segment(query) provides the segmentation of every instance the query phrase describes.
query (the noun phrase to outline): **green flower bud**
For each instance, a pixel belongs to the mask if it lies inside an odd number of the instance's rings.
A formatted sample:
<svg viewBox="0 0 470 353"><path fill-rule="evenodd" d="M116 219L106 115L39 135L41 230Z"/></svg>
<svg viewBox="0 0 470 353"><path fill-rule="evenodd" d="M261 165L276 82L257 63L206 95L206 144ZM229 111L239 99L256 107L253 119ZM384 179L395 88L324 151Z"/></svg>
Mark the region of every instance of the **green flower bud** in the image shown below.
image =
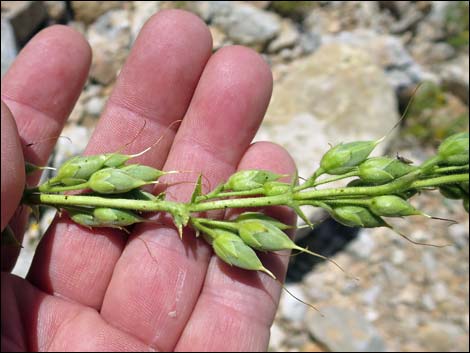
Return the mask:
<svg viewBox="0 0 470 353"><path fill-rule="evenodd" d="M68 210L69 215L72 220L76 223L86 227L95 227L99 226L100 222L90 213L88 213L77 211L72 211Z"/></svg>
<svg viewBox="0 0 470 353"><path fill-rule="evenodd" d="M101 227L122 228L137 223L146 221L146 220L138 216L131 211L100 207L95 209L65 208L69 214L70 217L74 222L87 227Z"/></svg>
<svg viewBox="0 0 470 353"><path fill-rule="evenodd" d="M154 181L158 179L160 177L166 173L164 172L159 170L148 166L136 164L132 164L134 165L128 165L120 168L120 169L125 171L127 174L132 175L131 176L143 181Z"/></svg>
<svg viewBox="0 0 470 353"><path fill-rule="evenodd" d="M398 217L414 215L422 215L422 213L414 208L413 206L403 199L397 196L393 195L386 195L372 198L370 206L371 211L375 214L379 216L388 217Z"/></svg>
<svg viewBox="0 0 470 353"><path fill-rule="evenodd" d="M241 191L245 191L254 189L262 187L267 182L278 180L283 175L276 174L268 171L260 170L244 170L236 173L231 176L226 183L223 188L224 190Z"/></svg>
<svg viewBox="0 0 470 353"><path fill-rule="evenodd" d="M444 140L439 147L438 152L438 157L441 163L448 165L464 165L469 163L469 133L459 133L451 136Z"/></svg>
<svg viewBox="0 0 470 353"><path fill-rule="evenodd" d="M264 251L275 251L288 249L292 249L296 247L292 241L283 231L271 224L271 223L253 219L254 220L246 220L239 222L239 234L244 243L257 250Z"/></svg>
<svg viewBox="0 0 470 353"><path fill-rule="evenodd" d="M458 200L463 198L465 194L464 190L458 185L446 184L448 185L443 185L439 186L439 190L440 192L445 198Z"/></svg>
<svg viewBox="0 0 470 353"><path fill-rule="evenodd" d="M339 206L329 211L332 217L338 222L344 225L351 227L376 228L377 227L386 226L386 223L379 217L370 212L367 208L356 206Z"/></svg>
<svg viewBox="0 0 470 353"><path fill-rule="evenodd" d="M147 184L147 182L138 179L130 175L124 171L120 169L109 168L105 168L98 171L91 175L89 182L89 187L93 190L99 193L108 194L119 193L123 193Z"/></svg>
<svg viewBox="0 0 470 353"><path fill-rule="evenodd" d="M228 232L223 232L225 233L214 239L212 245L217 256L223 261L230 265L249 270L265 270L261 262L255 252L249 246L244 243L242 239L235 234Z"/></svg>
<svg viewBox="0 0 470 353"><path fill-rule="evenodd" d="M341 175L349 172L355 169L361 163L366 160L377 144L377 141L360 141L342 144L340 144L335 146L325 153L320 162L321 171L333 175Z"/></svg>
<svg viewBox="0 0 470 353"><path fill-rule="evenodd" d="M101 169L103 167L106 157L102 153L101 155L87 156L77 156L73 157L67 161L59 168L56 176L50 180L50 184L61 183L68 186L77 185L87 181L91 175Z"/></svg>
<svg viewBox="0 0 470 353"><path fill-rule="evenodd" d="M106 157L104 164L105 167L117 168L123 166L126 161L127 161L134 156L132 155L126 155L118 153L108 153L103 155Z"/></svg>
<svg viewBox="0 0 470 353"><path fill-rule="evenodd" d="M360 164L358 171L358 175L364 182L377 185L387 183L408 173L418 168L407 164L395 159L384 157L372 157Z"/></svg>
<svg viewBox="0 0 470 353"><path fill-rule="evenodd" d="M138 223L146 220L138 216L134 213L130 211L117 209L100 207L93 210L93 215L98 222L102 222L100 226L106 226L123 227Z"/></svg>
<svg viewBox="0 0 470 353"><path fill-rule="evenodd" d="M261 221L269 223L275 227L280 229L283 230L292 228L294 228L281 222L274 218L265 215L265 214L258 212L245 212L241 214L234 220L237 222L239 222L247 220L261 220Z"/></svg>

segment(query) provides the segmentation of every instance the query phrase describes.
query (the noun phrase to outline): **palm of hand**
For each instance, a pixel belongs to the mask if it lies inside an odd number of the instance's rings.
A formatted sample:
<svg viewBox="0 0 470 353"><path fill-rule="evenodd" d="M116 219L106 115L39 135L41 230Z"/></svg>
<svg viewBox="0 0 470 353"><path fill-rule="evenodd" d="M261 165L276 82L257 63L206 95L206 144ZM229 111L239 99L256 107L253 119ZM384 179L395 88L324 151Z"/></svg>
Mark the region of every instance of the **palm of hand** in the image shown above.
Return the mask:
<svg viewBox="0 0 470 353"><path fill-rule="evenodd" d="M279 295L279 285L265 276L228 267L215 258L206 244L188 234L182 243L172 226L146 224L135 227L130 237L117 230L103 229L88 231L63 218L56 219L41 242L26 280L2 272L2 350L9 350L166 350L265 350ZM255 168L290 174L295 167L287 152L269 143L250 144L268 104L272 86L270 70L256 53L241 47L228 47L211 56L210 32L198 18L180 11L166 11L154 16L142 30L124 67L87 149L88 154L116 150L138 132L144 119L148 122L144 131L132 145L133 152L145 149L159 136L166 135L156 147L142 157L139 161L166 170L191 170L203 172L213 186L238 169ZM45 30L35 37L21 53L2 81L2 97L15 119L23 143L58 135L83 86L90 63L90 49L81 36L68 27L56 26ZM21 152L15 143L17 134L11 113L2 104L2 229L18 205L23 187ZM53 144L51 140L25 149L25 159L39 165L45 164ZM179 200L186 200L192 188L191 184L170 186L168 194ZM281 277L288 259L272 256L263 261ZM184 117L177 132L164 134L167 126ZM13 263L15 256L2 250L2 266Z"/></svg>

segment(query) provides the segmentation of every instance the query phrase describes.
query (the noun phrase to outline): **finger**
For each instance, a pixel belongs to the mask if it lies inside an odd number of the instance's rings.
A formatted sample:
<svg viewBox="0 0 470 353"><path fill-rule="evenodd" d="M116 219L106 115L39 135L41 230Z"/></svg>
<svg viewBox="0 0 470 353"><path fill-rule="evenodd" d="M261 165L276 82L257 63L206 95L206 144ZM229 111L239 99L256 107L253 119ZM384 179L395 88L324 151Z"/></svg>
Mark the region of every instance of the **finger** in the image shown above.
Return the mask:
<svg viewBox="0 0 470 353"><path fill-rule="evenodd" d="M67 352L73 351L84 352L142 352L149 351L149 348L130 335L115 328L104 321L97 311L60 298L43 293L26 281L10 274L1 273L1 302L2 351L10 352L17 351L27 351L40 352L44 351Z"/></svg>
<svg viewBox="0 0 470 353"><path fill-rule="evenodd" d="M178 351L196 350L201 351L262 351L267 349L269 338L269 332L277 307L281 289L278 283L263 273L247 271L228 266L219 259L212 257L201 293L196 305L176 347ZM269 170L277 173L291 175L295 174L295 164L287 152L279 146L269 143L256 143L250 147L240 163L238 169L258 169ZM261 258L264 265L275 273L276 277L283 280L287 268L288 256L269 254ZM289 224L295 224L295 213L285 208L276 208L276 215Z"/></svg>
<svg viewBox="0 0 470 353"><path fill-rule="evenodd" d="M77 98L85 81L90 62L90 48L79 33L65 26L53 26L37 34L20 53L11 67L2 80L2 99L9 108L13 114L23 146L23 151L19 151L15 156L24 155L25 160L38 165L44 165L50 154L63 125ZM16 215L11 222L16 234L23 234L28 213L25 209ZM11 254L5 258L9 263L10 268L16 260L18 250L12 250ZM27 179L29 184L35 184L41 175L37 173ZM26 147L27 143L32 143L45 140L30 147ZM24 188L24 180L19 178L15 181L21 181ZM7 172L1 174L7 176Z"/></svg>
<svg viewBox="0 0 470 353"><path fill-rule="evenodd" d="M45 165L58 136L82 89L90 66L91 52L89 47L82 35L69 27L63 26L52 26L42 31L33 38L21 52L5 76L2 81L2 98L14 116L23 145L25 160L38 165ZM34 143L29 148L24 145Z"/></svg>
<svg viewBox="0 0 470 353"><path fill-rule="evenodd" d="M1 230L3 231L13 215L17 207L20 202L25 182L25 171L22 151L21 150L21 144L14 119L9 110L2 102L1 105L1 196ZM12 268L15 262L19 252L19 248L16 244L7 245L2 244L1 251L1 268L6 271ZM23 237L14 232L18 242L21 243Z"/></svg>
<svg viewBox="0 0 470 353"><path fill-rule="evenodd" d="M181 11L163 11L151 18L142 30L122 71L112 95L87 149L87 153L91 153L116 151L135 136L147 121L145 128L129 149L134 152L148 146L164 133L168 125L173 121L183 116L204 66L211 52L211 41L210 34L203 22L195 16ZM70 299L96 308L100 307L116 262L120 255L126 240L122 232L110 229L88 231L68 221L56 222L43 241L34 261L34 270L30 277L38 286L49 293L53 292ZM161 167L172 140L171 134L145 156L145 162L156 167Z"/></svg>
<svg viewBox="0 0 470 353"><path fill-rule="evenodd" d="M174 227L162 227L158 228L148 225L141 228L137 235L126 248L117 265L101 311L107 321L135 335L145 342L164 350L170 350L175 344L193 308L202 285L211 251L204 242L194 239L194 234L186 233L182 243ZM212 56L205 69L186 115L176 137L165 166L166 170L190 170L198 172L193 175L178 175L187 180L194 180L199 172L203 173L213 186L225 179L234 171L240 159L253 137L262 119L270 97L272 82L270 69L257 53L242 47L227 47ZM166 189L172 200L187 201L194 186L181 184ZM151 252L151 256L141 240L146 242Z"/></svg>

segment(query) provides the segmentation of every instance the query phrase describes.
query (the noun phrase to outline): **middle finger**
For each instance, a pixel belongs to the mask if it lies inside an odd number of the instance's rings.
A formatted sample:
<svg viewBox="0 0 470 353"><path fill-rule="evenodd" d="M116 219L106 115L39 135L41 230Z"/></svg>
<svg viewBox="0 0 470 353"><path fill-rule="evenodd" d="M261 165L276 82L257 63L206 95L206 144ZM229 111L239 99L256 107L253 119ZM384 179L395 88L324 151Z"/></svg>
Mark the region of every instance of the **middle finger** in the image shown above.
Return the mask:
<svg viewBox="0 0 470 353"><path fill-rule="evenodd" d="M144 130L131 146L132 153L142 150L165 133L170 123L183 117L202 71L211 53L211 41L210 34L203 22L195 16L181 11L162 11L149 20L142 30L122 71L103 115L86 150L86 154L116 151L136 135L142 127L144 121L148 122ZM54 222L39 248L33 264L30 279L40 288L49 293L54 293L80 303L99 309L116 263L124 247L125 239L120 231L107 229L89 231L67 220ZM174 137L170 134L141 159L147 164L161 168Z"/></svg>

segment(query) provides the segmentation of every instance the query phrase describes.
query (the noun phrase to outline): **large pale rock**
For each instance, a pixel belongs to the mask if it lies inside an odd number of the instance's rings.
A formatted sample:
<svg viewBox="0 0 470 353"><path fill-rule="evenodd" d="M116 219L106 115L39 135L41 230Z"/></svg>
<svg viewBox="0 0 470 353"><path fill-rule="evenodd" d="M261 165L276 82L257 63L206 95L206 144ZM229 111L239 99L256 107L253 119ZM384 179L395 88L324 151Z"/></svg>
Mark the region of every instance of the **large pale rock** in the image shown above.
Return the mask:
<svg viewBox="0 0 470 353"><path fill-rule="evenodd" d="M288 67L287 72L274 86L273 96L263 125L255 139L274 141L286 147L296 160L301 176L307 177L318 167L321 157L329 148L329 144L359 140L372 140L377 139L389 132L398 119L397 104L394 92L383 72L373 61L368 53L345 45L336 43L323 46L316 52ZM376 150L380 153L385 145L381 143Z"/></svg>
<svg viewBox="0 0 470 353"><path fill-rule="evenodd" d="M424 71L420 65L415 61L399 38L384 34L378 34L374 31L363 29L359 29L349 32L342 32L337 35L327 35L322 38L323 44L336 43L349 45L367 52L374 63L383 69L391 85L397 90L414 86L415 84L424 80L433 80L434 78Z"/></svg>

